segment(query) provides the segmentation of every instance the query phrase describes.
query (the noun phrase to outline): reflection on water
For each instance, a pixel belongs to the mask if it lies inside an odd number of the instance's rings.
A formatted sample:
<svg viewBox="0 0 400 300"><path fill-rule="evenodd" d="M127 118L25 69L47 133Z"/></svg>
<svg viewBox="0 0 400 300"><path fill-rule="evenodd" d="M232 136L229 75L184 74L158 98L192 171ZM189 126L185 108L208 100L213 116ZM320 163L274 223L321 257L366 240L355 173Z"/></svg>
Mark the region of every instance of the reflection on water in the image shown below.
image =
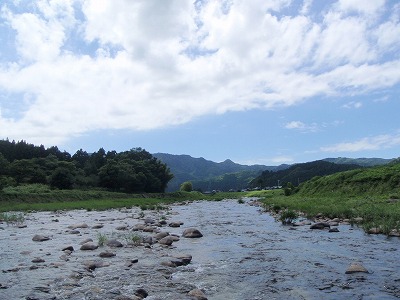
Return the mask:
<svg viewBox="0 0 400 300"><path fill-rule="evenodd" d="M199 240L182 239L178 248L193 255L193 262L174 275L174 279L195 283L206 292L210 299L395 299L400 297L400 263L398 250L400 243L400 239L366 234L359 230L346 225L339 225L339 233L317 230L310 230L308 226L294 228L280 225L268 214L257 212L257 207L239 204L235 201L223 201L219 202L197 202L187 206L176 206L172 209L179 213L185 227L198 227L205 236ZM351 262L361 262L371 273L344 274Z"/></svg>

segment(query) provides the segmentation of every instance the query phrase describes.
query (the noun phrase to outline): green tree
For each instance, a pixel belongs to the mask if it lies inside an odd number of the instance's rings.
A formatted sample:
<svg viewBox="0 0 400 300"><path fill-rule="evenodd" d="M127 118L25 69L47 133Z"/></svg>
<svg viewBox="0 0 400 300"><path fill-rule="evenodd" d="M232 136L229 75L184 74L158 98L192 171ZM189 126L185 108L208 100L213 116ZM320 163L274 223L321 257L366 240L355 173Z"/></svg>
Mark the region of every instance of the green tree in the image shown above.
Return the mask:
<svg viewBox="0 0 400 300"><path fill-rule="evenodd" d="M6 158L5 160L5 158L2 154L1 152L0 155L0 175L7 175L9 170L9 166L10 164Z"/></svg>
<svg viewBox="0 0 400 300"><path fill-rule="evenodd" d="M89 160L90 159L90 155L85 151L81 149L79 149L72 157L72 159L76 164L78 168L82 168L83 169L85 165Z"/></svg>
<svg viewBox="0 0 400 300"><path fill-rule="evenodd" d="M180 187L180 191L190 192L194 189L193 188L192 182L188 181L187 181L183 183L182 183Z"/></svg>
<svg viewBox="0 0 400 300"><path fill-rule="evenodd" d="M59 168L55 169L50 178L50 185L52 188L65 189L72 189L73 186L75 182L75 178L73 174L69 168L65 167L57 167Z"/></svg>

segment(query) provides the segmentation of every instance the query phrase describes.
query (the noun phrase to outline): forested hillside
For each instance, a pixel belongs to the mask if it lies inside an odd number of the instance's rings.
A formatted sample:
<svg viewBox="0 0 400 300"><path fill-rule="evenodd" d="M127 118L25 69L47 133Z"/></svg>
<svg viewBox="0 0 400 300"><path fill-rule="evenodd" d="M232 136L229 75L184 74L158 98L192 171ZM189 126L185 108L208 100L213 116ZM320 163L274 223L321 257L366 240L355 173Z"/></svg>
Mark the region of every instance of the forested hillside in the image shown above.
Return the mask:
<svg viewBox="0 0 400 300"><path fill-rule="evenodd" d="M299 192L299 194L306 195L319 195L323 196L330 195L345 195L350 196L359 195L376 196L376 195L396 198L396 199L400 197L400 158L385 165L347 171L321 177L317 176L301 185Z"/></svg>
<svg viewBox="0 0 400 300"><path fill-rule="evenodd" d="M192 181L194 189L198 190L207 191L216 189L227 191L231 189L240 189L248 186L249 182L260 174L263 170L277 170L288 167L287 165L274 166L256 165L249 166L237 164L228 159L223 162L218 163L201 158L195 158L188 155L175 155L163 153L155 153L153 155L168 165L174 177L168 185L168 191L174 191L179 190L180 184L186 181Z"/></svg>
<svg viewBox="0 0 400 300"><path fill-rule="evenodd" d="M102 147L96 152L90 154L81 149L72 155L55 147L46 148L42 145L38 146L21 141L17 142L5 140L0 140L0 191L7 186L14 186L26 184L42 184L61 189L93 189L97 188L128 193L137 192L164 192L168 183L173 176L166 165L141 148L135 148L125 152L105 151Z"/></svg>
<svg viewBox="0 0 400 300"><path fill-rule="evenodd" d="M266 170L258 177L251 181L249 187L254 188L258 187L262 188L278 186L284 186L289 182L295 185L306 181L316 176L322 176L344 171L349 170L362 168L361 166L353 164L338 164L320 160L312 162L302 163L293 165L287 169L274 172Z"/></svg>

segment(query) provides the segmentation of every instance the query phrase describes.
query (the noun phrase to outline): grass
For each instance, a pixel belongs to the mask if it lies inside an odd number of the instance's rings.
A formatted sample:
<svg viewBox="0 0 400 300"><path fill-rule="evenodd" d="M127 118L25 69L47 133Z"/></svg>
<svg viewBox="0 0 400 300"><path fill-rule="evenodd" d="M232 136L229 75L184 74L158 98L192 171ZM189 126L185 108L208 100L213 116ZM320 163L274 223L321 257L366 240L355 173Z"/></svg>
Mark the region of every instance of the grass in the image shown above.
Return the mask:
<svg viewBox="0 0 400 300"><path fill-rule="evenodd" d="M150 194L133 194L115 193L103 191L63 190L51 190L41 185L28 185L24 186L7 188L0 192L0 212L17 211L45 211L68 210L78 209L97 210L104 210L116 208L129 207L137 206L143 210L155 210L159 211L165 209L164 205L177 202L201 200L208 200L217 201L229 198L239 198L243 196L243 193L218 193L213 195L203 194L199 192L183 192Z"/></svg>
<svg viewBox="0 0 400 300"><path fill-rule="evenodd" d="M107 241L108 239L107 235L99 232L97 235L98 242L98 246L101 247L103 247Z"/></svg>
<svg viewBox="0 0 400 300"><path fill-rule="evenodd" d="M358 196L328 195L311 195L306 196L299 194L288 196L284 196L283 191L276 190L274 191L262 191L258 194L262 197L262 201L266 210L278 213L293 211L303 212L307 217L311 219L318 215L328 218L336 218L347 219L352 223L355 217L360 217L364 220L359 225L366 231L375 227L380 229L383 233L387 234L394 229L400 229L400 201L391 201L385 196L377 196L373 197L362 195ZM281 218L286 219L284 213Z"/></svg>
<svg viewBox="0 0 400 300"><path fill-rule="evenodd" d="M16 226L21 225L24 223L25 219L25 217L23 213L19 212L3 212L5 213L0 213L0 221L4 222L8 225L14 225Z"/></svg>
<svg viewBox="0 0 400 300"><path fill-rule="evenodd" d="M136 233L130 232L132 233L125 234L123 237L127 243L127 244L131 244L135 246L139 246L141 243L143 238L142 237L142 236Z"/></svg>

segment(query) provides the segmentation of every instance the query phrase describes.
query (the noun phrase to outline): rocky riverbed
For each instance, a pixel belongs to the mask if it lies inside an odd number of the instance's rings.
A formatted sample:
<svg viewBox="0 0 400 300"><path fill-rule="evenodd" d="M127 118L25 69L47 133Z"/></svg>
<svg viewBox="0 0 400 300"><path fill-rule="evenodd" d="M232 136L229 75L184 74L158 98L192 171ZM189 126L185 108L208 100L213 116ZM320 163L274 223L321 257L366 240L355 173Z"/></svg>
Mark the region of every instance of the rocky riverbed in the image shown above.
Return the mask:
<svg viewBox="0 0 400 300"><path fill-rule="evenodd" d="M200 201L183 205L174 205L159 211L142 211L138 208L103 211L89 211L83 210L28 213L20 226L0 223L0 299L117 299L121 300L158 299L370 299L400 299L400 266L399 253L400 239L367 234L349 225L335 224L336 230L312 230L310 225L295 226L283 226L247 199L243 205L234 200L211 202Z"/></svg>

